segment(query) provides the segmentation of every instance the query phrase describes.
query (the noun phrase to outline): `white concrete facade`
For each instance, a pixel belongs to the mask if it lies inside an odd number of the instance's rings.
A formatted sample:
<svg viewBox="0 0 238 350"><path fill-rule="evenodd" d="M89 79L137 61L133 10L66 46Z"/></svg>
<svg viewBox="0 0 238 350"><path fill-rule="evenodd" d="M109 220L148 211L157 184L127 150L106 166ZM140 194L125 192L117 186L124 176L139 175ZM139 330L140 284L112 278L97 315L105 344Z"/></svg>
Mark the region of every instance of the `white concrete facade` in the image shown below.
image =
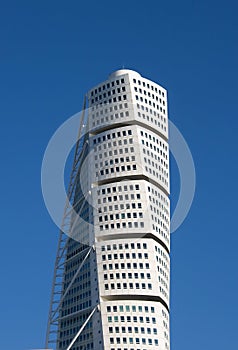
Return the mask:
<svg viewBox="0 0 238 350"><path fill-rule="evenodd" d="M95 237L97 243L97 256L98 278L104 350L140 350L155 349L162 350L169 349L169 292L170 260L169 255L170 243L169 222L170 218L169 205L169 164L167 95L165 89L155 83L141 77L138 73L128 70L120 70L110 75L109 79L90 90L88 94L90 111L89 128L92 133L91 146L94 150L92 154L93 197Z"/></svg>

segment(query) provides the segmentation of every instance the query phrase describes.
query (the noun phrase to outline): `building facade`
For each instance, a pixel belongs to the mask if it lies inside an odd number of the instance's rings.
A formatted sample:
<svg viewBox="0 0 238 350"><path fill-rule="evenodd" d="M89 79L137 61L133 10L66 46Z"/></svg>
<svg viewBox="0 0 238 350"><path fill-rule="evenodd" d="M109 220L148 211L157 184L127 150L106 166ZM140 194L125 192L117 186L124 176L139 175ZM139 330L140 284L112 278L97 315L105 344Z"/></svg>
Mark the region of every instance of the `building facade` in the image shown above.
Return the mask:
<svg viewBox="0 0 238 350"><path fill-rule="evenodd" d="M122 69L112 73L109 78L89 91L87 95L87 125L85 134L80 146L82 150L76 182L73 203L75 211L70 218L71 236L64 245L65 257L62 273L62 282L57 312L56 329L56 349L79 350L91 349L98 350L170 350L169 317L170 248L169 159L167 92L163 87L143 77L135 71Z"/></svg>

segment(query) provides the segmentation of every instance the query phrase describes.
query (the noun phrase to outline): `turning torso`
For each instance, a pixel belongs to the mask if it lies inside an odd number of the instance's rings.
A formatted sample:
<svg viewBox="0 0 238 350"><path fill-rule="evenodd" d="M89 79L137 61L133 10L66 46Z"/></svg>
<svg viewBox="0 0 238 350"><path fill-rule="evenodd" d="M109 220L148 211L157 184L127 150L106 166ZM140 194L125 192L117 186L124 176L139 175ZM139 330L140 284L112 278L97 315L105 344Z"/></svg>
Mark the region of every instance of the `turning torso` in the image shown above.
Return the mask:
<svg viewBox="0 0 238 350"><path fill-rule="evenodd" d="M75 239L67 239L61 294L61 300L57 322L57 336L56 349L71 350L170 350L169 317L170 249L169 160L167 94L163 87L143 77L135 71L123 69L112 73L107 80L99 84L89 91L87 95L88 114L85 137L81 145L81 163L73 200L75 210L79 217L74 213L71 217L71 232Z"/></svg>

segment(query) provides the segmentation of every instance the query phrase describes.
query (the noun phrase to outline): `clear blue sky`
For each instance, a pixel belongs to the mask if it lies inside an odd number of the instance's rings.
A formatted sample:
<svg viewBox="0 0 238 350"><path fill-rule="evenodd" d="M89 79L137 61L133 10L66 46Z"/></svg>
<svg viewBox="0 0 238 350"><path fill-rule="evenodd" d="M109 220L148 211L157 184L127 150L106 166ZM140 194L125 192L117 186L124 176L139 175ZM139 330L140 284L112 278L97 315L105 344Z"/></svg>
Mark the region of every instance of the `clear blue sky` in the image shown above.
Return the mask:
<svg viewBox="0 0 238 350"><path fill-rule="evenodd" d="M237 249L238 243L237 220L238 138L237 101L238 92L237 1L140 1L93 1L85 3L80 1L12 1L1 3L0 18L0 53L1 179L1 205L0 304L0 350L23 350L43 347L58 230L50 219L43 202L40 185L40 169L44 150L51 135L64 120L81 109L83 94L91 87L104 79L113 71L124 66L138 71L145 76L160 83L169 90L170 119L177 125L189 144L196 165L197 181L196 197L189 216L172 238L171 315L171 338L172 350L237 349L238 278L237 267ZM172 163L172 191L177 194L178 176L176 168Z"/></svg>

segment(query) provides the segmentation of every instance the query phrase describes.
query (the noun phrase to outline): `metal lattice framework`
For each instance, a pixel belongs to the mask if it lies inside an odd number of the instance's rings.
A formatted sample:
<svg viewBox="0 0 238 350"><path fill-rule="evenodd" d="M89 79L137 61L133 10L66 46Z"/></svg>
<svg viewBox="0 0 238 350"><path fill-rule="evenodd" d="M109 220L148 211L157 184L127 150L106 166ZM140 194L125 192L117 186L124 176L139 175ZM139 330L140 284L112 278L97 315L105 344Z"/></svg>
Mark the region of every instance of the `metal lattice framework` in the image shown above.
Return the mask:
<svg viewBox="0 0 238 350"><path fill-rule="evenodd" d="M67 194L67 200L65 204L59 237L55 263L50 301L50 305L48 319L45 344L45 348L49 348L56 347L57 341L57 334L60 318L60 308L66 296L91 252L95 250L95 247L86 247L82 253L84 254L82 261L65 291L63 290L64 278L64 269L66 261L67 244L71 236L74 225L72 221L72 213L74 208L78 203L74 203L75 187L76 189L77 180L85 150L85 146L88 143L82 142L85 136L85 127L87 130L86 102L86 98L85 96L83 110L80 116L80 121L78 137L75 147L75 151L72 169ZM66 350L70 350L75 342L98 307L98 305L88 309L89 315L69 345Z"/></svg>

